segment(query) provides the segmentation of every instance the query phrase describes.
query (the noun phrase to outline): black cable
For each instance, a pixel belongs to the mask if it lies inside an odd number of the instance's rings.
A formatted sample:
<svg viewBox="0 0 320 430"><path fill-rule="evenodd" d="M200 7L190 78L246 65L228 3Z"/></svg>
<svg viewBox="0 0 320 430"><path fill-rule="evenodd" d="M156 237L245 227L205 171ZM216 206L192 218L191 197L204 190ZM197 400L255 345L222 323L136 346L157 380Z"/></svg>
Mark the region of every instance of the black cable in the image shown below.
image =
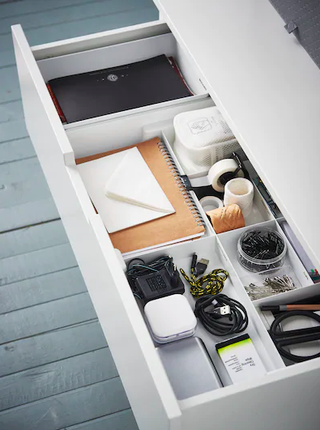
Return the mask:
<svg viewBox="0 0 320 430"><path fill-rule="evenodd" d="M175 265L171 256L164 255L147 263L143 260L139 258L135 258L128 263L128 268L126 273L128 281L135 296L146 303L151 300L161 298L173 294L183 294L185 291L184 284L180 278L179 273Z"/></svg>
<svg viewBox="0 0 320 430"><path fill-rule="evenodd" d="M207 331L216 336L226 336L244 331L248 325L248 316L245 307L239 302L231 298L224 294L219 294L215 295L206 295L198 298L195 304L195 315L200 320Z"/></svg>
<svg viewBox="0 0 320 430"><path fill-rule="evenodd" d="M147 264L146 264L144 260L136 258L132 260L128 263L127 278L128 276L129 281L138 277L146 275L151 273L160 271L162 268L167 267L173 266L173 258L169 256L163 256L156 259Z"/></svg>
<svg viewBox="0 0 320 430"><path fill-rule="evenodd" d="M297 316L302 316L310 318L316 321L320 324L320 316L312 311L295 310L297 311L287 311L276 316L270 328L270 335L279 352L283 357L296 363L306 361L315 358L320 357L320 352L309 356L302 356L291 353L283 348L293 345L320 340L320 326L286 331L282 331L280 324L286 319Z"/></svg>

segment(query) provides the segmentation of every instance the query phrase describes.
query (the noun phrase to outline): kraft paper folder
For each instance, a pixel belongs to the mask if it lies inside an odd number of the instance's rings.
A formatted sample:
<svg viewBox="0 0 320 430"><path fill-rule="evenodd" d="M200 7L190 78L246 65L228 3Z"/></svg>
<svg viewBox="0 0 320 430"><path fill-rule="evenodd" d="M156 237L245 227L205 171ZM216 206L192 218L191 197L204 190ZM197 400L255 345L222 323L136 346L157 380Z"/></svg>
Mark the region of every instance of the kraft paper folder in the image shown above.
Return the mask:
<svg viewBox="0 0 320 430"><path fill-rule="evenodd" d="M123 253L129 253L133 251L157 247L190 239L199 237L204 234L205 230L204 223L196 208L194 201L188 192L183 188L180 177L164 143L162 143L158 137L150 140L123 148L77 159L75 164L80 164L126 150L136 146L166 195L176 212L168 216L151 221L109 234L115 248L119 249Z"/></svg>

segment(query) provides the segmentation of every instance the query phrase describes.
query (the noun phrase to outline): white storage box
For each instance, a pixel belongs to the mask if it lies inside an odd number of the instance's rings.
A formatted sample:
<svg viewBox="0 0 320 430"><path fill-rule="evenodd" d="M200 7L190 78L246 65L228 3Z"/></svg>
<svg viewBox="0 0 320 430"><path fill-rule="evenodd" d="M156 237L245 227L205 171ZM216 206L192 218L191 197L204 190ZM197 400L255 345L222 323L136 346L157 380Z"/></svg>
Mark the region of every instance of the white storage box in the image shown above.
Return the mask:
<svg viewBox="0 0 320 430"><path fill-rule="evenodd" d="M239 148L237 141L218 108L214 106L207 108L178 114L174 119L174 127L175 133L174 150L186 173L191 174L203 173L209 170L214 163L224 158L228 158L232 152Z"/></svg>

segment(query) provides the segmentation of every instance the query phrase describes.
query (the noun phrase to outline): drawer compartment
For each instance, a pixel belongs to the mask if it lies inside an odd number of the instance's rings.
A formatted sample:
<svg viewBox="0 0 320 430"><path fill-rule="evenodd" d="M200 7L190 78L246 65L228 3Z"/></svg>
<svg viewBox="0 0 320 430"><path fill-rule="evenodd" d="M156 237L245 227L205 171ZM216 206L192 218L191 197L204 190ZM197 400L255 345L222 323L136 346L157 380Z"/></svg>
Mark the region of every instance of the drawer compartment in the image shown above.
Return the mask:
<svg viewBox="0 0 320 430"><path fill-rule="evenodd" d="M267 371L270 371L283 366L281 361L268 335L264 331L257 315L247 296L243 293L242 288L228 260L226 260L219 246L217 237L212 236L203 239L170 246L162 249L136 254L133 258L141 258L148 265L149 262L164 255L170 255L178 269L182 268L186 274L190 274L190 266L193 254L196 253L199 260L202 258L209 260L208 267L208 272L215 269L222 268L228 271L230 275L224 285L223 293L236 300L240 301L245 307L249 315L249 324L245 332L249 334L262 360ZM199 337L203 340L224 386L233 385L215 349L216 343L225 339L225 337L221 337L215 336L206 331L199 321L195 335ZM190 285L181 275L185 288L185 295L194 310L195 299L190 292ZM124 261L128 264L132 257L126 257ZM227 338L233 337L236 335L229 335ZM259 330L263 337L258 334ZM140 308L143 314L142 306Z"/></svg>
<svg viewBox="0 0 320 430"><path fill-rule="evenodd" d="M300 261L289 242L284 235L278 224L275 220L257 224L257 228L261 227L279 232L284 239L287 245L287 252L285 256L283 266L274 271L269 271L262 270L261 273L252 273L242 267L238 260L238 256L237 245L239 238L243 232L251 228L249 227L232 231L219 235L219 239L227 254L232 262L239 277L243 285L247 287L250 283L254 283L258 286L263 284L263 280L267 277L278 276L286 274L292 278L297 288L307 286L313 283L306 270ZM266 299L260 299L257 304L264 300ZM287 295L288 292L280 293L281 294Z"/></svg>
<svg viewBox="0 0 320 430"><path fill-rule="evenodd" d="M103 121L95 122L87 124L82 123L76 126L66 130L67 135L73 151L76 160L93 155L102 153L135 144L158 136L165 144L176 164L180 174L184 174L183 170L175 156L172 146L174 138L173 119L176 113L205 108L213 104L211 98L207 98L202 100L192 100L180 106L172 106L169 108L158 107L146 112L140 112L120 118L107 118ZM253 225L275 219L265 203L258 190L256 188L252 213L245 220L247 226ZM201 214L206 226L205 236L212 235L216 235L195 193L191 192L198 210ZM79 175L79 182L83 188L85 188ZM74 166L72 161L70 167ZM206 179L204 177L196 179ZM138 250L134 253L142 252Z"/></svg>
<svg viewBox="0 0 320 430"><path fill-rule="evenodd" d="M213 105L212 100L208 97L197 99L191 97L186 99L181 103L171 103L170 106L154 106L144 112L144 108L135 111L128 114L124 113L119 116L117 114L104 117L104 120L91 120L83 121L77 125L71 124L65 127L67 135L76 159L123 147L143 141L156 136L163 130L173 130L172 120L175 115L181 112L208 107Z"/></svg>
<svg viewBox="0 0 320 430"><path fill-rule="evenodd" d="M141 61L164 54L168 57L174 58L187 84L195 99L205 97L207 92L200 80L197 70L171 33L165 28L166 33L98 48L49 58L41 59L37 61L38 66L43 78L46 83L53 79L111 68ZM71 123L65 127L72 127L81 121L85 123L100 120L109 116L113 117L126 115L130 112L141 111L145 111L153 108L158 105L169 106L173 104L184 104L190 97L183 98L131 109L124 112L118 112ZM101 86L103 84L104 76L100 81Z"/></svg>

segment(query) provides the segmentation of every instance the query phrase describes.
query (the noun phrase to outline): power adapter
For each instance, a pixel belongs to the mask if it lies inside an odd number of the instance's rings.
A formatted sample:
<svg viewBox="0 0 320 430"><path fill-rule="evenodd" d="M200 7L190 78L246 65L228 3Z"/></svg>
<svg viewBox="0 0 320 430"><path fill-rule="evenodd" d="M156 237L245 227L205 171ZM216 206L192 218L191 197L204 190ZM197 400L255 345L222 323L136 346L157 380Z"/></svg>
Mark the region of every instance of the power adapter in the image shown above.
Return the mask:
<svg viewBox="0 0 320 430"><path fill-rule="evenodd" d="M146 302L173 294L182 294L185 292L183 283L180 278L177 270L173 271L172 275L169 274L167 268L164 268L159 271L151 274L139 277L136 280L136 287Z"/></svg>
<svg viewBox="0 0 320 430"><path fill-rule="evenodd" d="M176 268L173 263L172 257L165 256L153 261L149 264L145 264L144 261L132 261L134 264L129 263L128 267L127 276L133 292L137 295L146 303L153 300L175 294L183 294L185 290L184 285Z"/></svg>

